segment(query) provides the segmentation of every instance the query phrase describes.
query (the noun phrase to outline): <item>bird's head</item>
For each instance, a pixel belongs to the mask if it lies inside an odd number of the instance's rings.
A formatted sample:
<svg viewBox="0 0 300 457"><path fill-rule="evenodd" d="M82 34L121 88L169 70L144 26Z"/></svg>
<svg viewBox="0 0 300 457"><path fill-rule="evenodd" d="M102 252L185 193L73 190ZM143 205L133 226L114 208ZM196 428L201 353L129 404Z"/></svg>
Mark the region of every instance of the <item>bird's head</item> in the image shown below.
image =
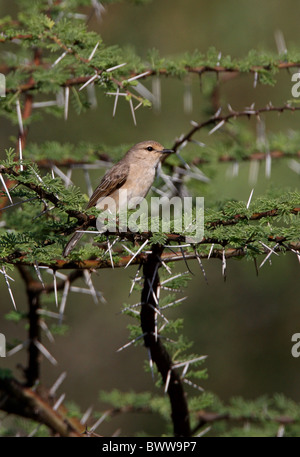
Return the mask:
<svg viewBox="0 0 300 457"><path fill-rule="evenodd" d="M165 149L159 142L149 140L149 141L140 142L133 146L128 152L132 157L138 160L143 160L152 162L157 163L169 154L174 153L173 149Z"/></svg>

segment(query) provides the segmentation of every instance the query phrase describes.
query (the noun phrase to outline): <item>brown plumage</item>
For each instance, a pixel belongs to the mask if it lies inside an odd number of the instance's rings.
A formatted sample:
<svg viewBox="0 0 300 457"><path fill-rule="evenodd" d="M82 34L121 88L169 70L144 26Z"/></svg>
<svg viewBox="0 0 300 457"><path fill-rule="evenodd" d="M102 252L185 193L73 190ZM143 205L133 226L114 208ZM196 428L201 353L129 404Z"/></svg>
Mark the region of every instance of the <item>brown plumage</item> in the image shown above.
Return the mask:
<svg viewBox="0 0 300 457"><path fill-rule="evenodd" d="M126 163L121 163L119 162L110 169L105 175L93 193L87 206L88 209L96 205L100 198L106 197L111 195L114 191L122 187L125 183L129 173L129 165Z"/></svg>

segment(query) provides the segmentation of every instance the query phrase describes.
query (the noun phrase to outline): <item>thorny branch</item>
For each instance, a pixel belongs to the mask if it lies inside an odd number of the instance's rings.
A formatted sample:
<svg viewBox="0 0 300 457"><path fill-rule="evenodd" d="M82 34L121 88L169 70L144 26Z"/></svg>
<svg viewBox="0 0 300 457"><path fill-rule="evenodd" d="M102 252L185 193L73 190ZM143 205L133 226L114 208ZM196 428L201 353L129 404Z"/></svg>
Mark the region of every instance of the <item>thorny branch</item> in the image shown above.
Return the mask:
<svg viewBox="0 0 300 457"><path fill-rule="evenodd" d="M36 391L19 383L19 382L11 377L6 379L0 379L0 401L1 409L9 414L13 414L30 419L40 424L46 425L56 435L64 437L78 437L83 436L84 431L84 427L76 418L68 417L67 410L61 405L57 410L53 408L54 402L46 390L37 389Z"/></svg>
<svg viewBox="0 0 300 457"><path fill-rule="evenodd" d="M170 375L167 392L170 398L172 422L175 436L187 437L191 435L189 420L189 415L186 397L180 377L176 370L172 369L172 361L168 353L161 342L160 336L157 332L157 325L156 321L159 296L158 290L159 288L159 280L158 269L160 266L160 258L163 252L163 246L159 245L153 245L151 254L149 254L143 268L144 282L141 299L142 306L141 311L141 326L144 336L145 347L149 349L151 358L156 365L162 377L163 381L165 385Z"/></svg>
<svg viewBox="0 0 300 457"><path fill-rule="evenodd" d="M47 294L53 292L56 287L56 291L63 289L66 281L60 281L56 286L52 283L43 284L37 279L33 277L28 267L18 265L19 272L25 284L29 309L28 314L29 327L28 362L27 366L24 370L24 374L26 379L26 387L33 387L37 381L38 382L40 375L40 360L41 354L37 343L41 343L41 324L40 326L41 317L39 313L41 307L40 302L40 297L43 293ZM70 284L78 278L82 276L83 272L79 270L75 270L68 275L67 279Z"/></svg>
<svg viewBox="0 0 300 457"><path fill-rule="evenodd" d="M266 106L261 108L255 109L252 107L250 107L240 111L236 111L232 110L226 115L222 115L218 113L212 116L206 120L202 122L193 122L193 128L187 133L176 140L172 148L176 151L182 145L188 141L190 141L194 134L200 130L211 125L216 125L215 130L222 127L226 123L233 119L241 117L249 117L254 116L259 117L259 115L264 113L275 112L282 113L286 111L294 112L300 110L300 106L292 106L288 104L282 105L284 106L274 107L271 103Z"/></svg>
<svg viewBox="0 0 300 457"><path fill-rule="evenodd" d="M49 283L43 284L33 277L29 269L23 266L17 266L26 288L29 309L28 313L29 329L28 356L28 362L27 367L23 370L26 380L24 385L12 377L0 379L0 406L2 411L12 414L31 419L41 424L47 425L54 435L63 436L83 436L85 431L84 426L75 418L69 418L67 409L62 405L56 407L53 394L44 387L39 385L40 369L40 355L39 343L41 343L41 329L40 300L41 294L46 294L63 289L67 280L70 284L78 278L82 276L82 271L72 271L65 279L56 283Z"/></svg>
<svg viewBox="0 0 300 457"><path fill-rule="evenodd" d="M243 257L247 255L247 247L242 247L238 248L229 248L225 249L221 248L214 248L211 253L201 253L187 252L183 255L182 251L176 251L173 253L163 253L161 257L164 262L166 263L188 260L193 260L199 257L202 259L215 258L222 260L223 256L227 259L238 257ZM82 260L78 261L74 260L56 260L46 265L51 268L60 269L76 269L80 270L89 269L93 269L112 268L112 264L110 260L94 259L89 260ZM114 268L121 268L126 266L131 259L131 256L122 256L119 260L114 262ZM131 263L131 265L139 265L141 261L145 261L148 255L142 252L135 257ZM300 251L300 243L291 243L286 245L287 250ZM32 265L31 263L21 259L19 262L24 265ZM279 252L280 248L276 247L274 252ZM44 266L42 262L40 266Z"/></svg>
<svg viewBox="0 0 300 457"><path fill-rule="evenodd" d="M20 115L22 120L19 119L19 123L18 142L16 149L20 148L24 149L25 148L28 132L28 128L23 128L23 122L29 119L32 113L33 95L29 93L26 93L25 98L23 113L21 111L20 105L18 100L18 106L20 109ZM35 49L34 54L33 61L35 66L39 66L41 62L41 54L39 49ZM1 199L0 204L0 210L4 207L7 201L7 197ZM7 181L6 185L9 189L16 183L13 181ZM33 79L31 76L29 79L29 83L32 83Z"/></svg>
<svg viewBox="0 0 300 457"><path fill-rule="evenodd" d="M41 328L39 323L40 317L37 310L40 308L39 294L35 292L34 287L35 282L30 273L28 268L21 266L18 267L21 276L26 286L26 290L29 309L28 313L29 329L28 364L24 372L26 379L26 383L27 387L33 387L38 380L40 373L40 352L36 344L36 342L41 340Z"/></svg>
<svg viewBox="0 0 300 457"><path fill-rule="evenodd" d="M57 207L63 207L63 203L54 193L50 192L40 185L35 184L31 182L22 183L22 185L35 192L39 197L42 200L46 199L52 203ZM89 216L84 213L75 210L65 209L65 211L68 215L77 219L79 223L88 222L86 221L95 219L95 216ZM12 167L7 168L0 164L0 173L5 174L11 175L18 178L21 174Z"/></svg>
<svg viewBox="0 0 300 457"><path fill-rule="evenodd" d="M219 65L212 66L208 65L196 66L185 65L183 69L186 73L196 74L200 76L206 73L213 73L220 74L225 73L236 74L245 73L245 71L241 71L238 67L227 67ZM92 71L96 71L100 76L106 69L100 69L91 64L89 60L78 55L70 46L66 46L55 34L47 37L61 47L61 49L70 54L80 61L89 65ZM142 79L154 76L168 76L169 72L165 67L154 69L149 67L144 69L144 72L147 73ZM67 79L63 84L63 86L72 86L84 84L90 79L92 75L87 76L81 76ZM13 89L8 89L7 92L18 92L20 93L32 90L36 88L36 83L32 81L21 85ZM273 67L279 70L288 69L299 68L300 62L283 62L273 63ZM4 36L0 37L0 42L5 43L8 39L9 41L20 40L30 40L34 37L29 33L27 34L17 34L14 36L8 38ZM268 64L264 65L254 65L247 70L248 73L256 74L263 70L270 70L271 66ZM119 87L123 87L123 81L127 81L128 77L126 79L118 81L114 79L114 81ZM134 78L140 74L131 70L129 78ZM10 67L5 68L4 65L1 69L5 74L12 68ZM30 66L27 65L27 71L30 71Z"/></svg>

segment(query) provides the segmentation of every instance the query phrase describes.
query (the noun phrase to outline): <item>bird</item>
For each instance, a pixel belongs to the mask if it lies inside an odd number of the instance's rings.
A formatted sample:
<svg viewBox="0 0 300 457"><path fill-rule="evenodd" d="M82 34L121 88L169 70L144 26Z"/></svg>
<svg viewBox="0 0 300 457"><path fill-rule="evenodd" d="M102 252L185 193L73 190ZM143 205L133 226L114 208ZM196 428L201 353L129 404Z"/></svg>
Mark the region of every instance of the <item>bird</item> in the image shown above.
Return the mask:
<svg viewBox="0 0 300 457"><path fill-rule="evenodd" d="M155 178L158 165L167 155L176 152L172 149L166 149L158 142L150 140L138 143L131 147L120 161L113 165L111 169L107 171L94 191L85 209L93 207L103 209L101 202L104 198L109 197L115 201L117 211L120 210L119 199L119 190L127 190L127 202L131 199L135 199L135 203L145 198L152 185ZM67 243L63 251L63 256L67 257L82 237L84 233L80 232L76 232Z"/></svg>

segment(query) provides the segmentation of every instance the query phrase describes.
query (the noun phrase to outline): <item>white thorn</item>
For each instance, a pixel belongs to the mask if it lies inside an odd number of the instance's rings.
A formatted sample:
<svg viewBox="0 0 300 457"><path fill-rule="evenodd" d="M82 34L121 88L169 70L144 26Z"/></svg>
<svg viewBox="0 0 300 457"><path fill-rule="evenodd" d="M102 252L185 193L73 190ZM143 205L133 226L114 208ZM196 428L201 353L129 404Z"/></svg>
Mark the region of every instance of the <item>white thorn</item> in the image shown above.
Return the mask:
<svg viewBox="0 0 300 457"><path fill-rule="evenodd" d="M143 73L135 76L128 79L127 82L130 82L136 80L145 76L151 73L150 71L147 71Z"/></svg>
<svg viewBox="0 0 300 457"><path fill-rule="evenodd" d="M167 393L168 391L170 381L171 377L171 369L169 369L167 375L165 384L164 393Z"/></svg>
<svg viewBox="0 0 300 457"><path fill-rule="evenodd" d="M181 298L161 307L160 310L163 310L174 305L183 301L187 299L187 295L186 297Z"/></svg>
<svg viewBox="0 0 300 457"><path fill-rule="evenodd" d="M99 77L98 73L97 73L94 75L79 88L79 92L80 91L90 84L91 83L97 78Z"/></svg>
<svg viewBox="0 0 300 457"><path fill-rule="evenodd" d="M211 429L211 426L209 426L207 427L201 431L198 435L195 436L197 437L201 437L208 433Z"/></svg>
<svg viewBox="0 0 300 457"><path fill-rule="evenodd" d="M44 320L39 319L39 324L46 334L49 340L49 341L53 343L55 341L53 336Z"/></svg>
<svg viewBox="0 0 300 457"><path fill-rule="evenodd" d="M106 411L94 424L90 429L89 432L92 433L96 430L99 425L104 421L109 414L109 411Z"/></svg>
<svg viewBox="0 0 300 457"><path fill-rule="evenodd" d="M139 104L134 107L134 111L135 111L140 108L143 104L142 100Z"/></svg>
<svg viewBox="0 0 300 457"><path fill-rule="evenodd" d="M213 242L210 248L210 250L208 256L208 261L209 259L210 258L213 251L214 245L214 244Z"/></svg>
<svg viewBox="0 0 300 457"><path fill-rule="evenodd" d="M151 304L147 304L156 312L154 313L159 314L166 323L169 323L168 319L160 312L160 310ZM154 291L153 294L154 296Z"/></svg>
<svg viewBox="0 0 300 457"><path fill-rule="evenodd" d="M24 132L22 117L21 109L20 104L20 103L19 99L17 99L16 104L17 115L19 127L19 129L22 136Z"/></svg>
<svg viewBox="0 0 300 457"><path fill-rule="evenodd" d="M208 134L210 135L217 131L219 129L225 124L225 120L223 120L217 124L214 128L210 130Z"/></svg>
<svg viewBox="0 0 300 457"><path fill-rule="evenodd" d="M16 311L17 309L16 304L14 298L11 288L8 278L8 276L6 272L4 265L0 271L4 274L5 281L11 298L13 305L15 309Z"/></svg>
<svg viewBox="0 0 300 457"><path fill-rule="evenodd" d="M122 67L126 65L127 65L127 63L123 63L112 67L105 70L106 72L110 72Z"/></svg>
<svg viewBox="0 0 300 457"><path fill-rule="evenodd" d="M54 163L51 168L51 171L55 172L65 183L66 187L73 183L72 182L69 177L64 174Z"/></svg>
<svg viewBox="0 0 300 457"><path fill-rule="evenodd" d="M254 190L254 188L253 188L250 193L250 194L246 207L248 209L250 205Z"/></svg>
<svg viewBox="0 0 300 457"><path fill-rule="evenodd" d="M53 410L56 411L60 406L64 400L66 395L64 392L55 403L53 407Z"/></svg>
<svg viewBox="0 0 300 457"><path fill-rule="evenodd" d="M130 296L133 290L135 284L139 279L139 273L142 265L140 264L138 267L137 271L133 280L132 279L132 284L130 289L129 296Z"/></svg>
<svg viewBox="0 0 300 457"><path fill-rule="evenodd" d="M127 343L118 349L117 350L116 352L120 352L126 348L130 346L140 339L146 335L146 333L142 333L144 334L140 335L134 339L132 340L128 343Z"/></svg>
<svg viewBox="0 0 300 457"><path fill-rule="evenodd" d="M256 88L257 86L258 78L258 74L257 70L254 74L254 77L253 88Z"/></svg>
<svg viewBox="0 0 300 457"><path fill-rule="evenodd" d="M109 254L112 268L114 269L114 265L111 246L109 239L107 237L107 242Z"/></svg>
<svg viewBox="0 0 300 457"><path fill-rule="evenodd" d="M55 300L56 307L58 307L58 301L57 286L57 282L56 271L54 270L52 270L53 274L53 286L54 290Z"/></svg>
<svg viewBox="0 0 300 457"><path fill-rule="evenodd" d="M224 277L225 279L226 269L226 262L225 249L223 249L222 254L222 274Z"/></svg>
<svg viewBox="0 0 300 457"><path fill-rule="evenodd" d="M93 297L93 299L96 304L99 303L96 291L93 284L91 277L91 273L86 270L84 270L84 274L86 282L86 283L88 286Z"/></svg>
<svg viewBox="0 0 300 457"><path fill-rule="evenodd" d="M100 41L98 41L91 53L88 59L88 61L91 61L100 43Z"/></svg>
<svg viewBox="0 0 300 457"><path fill-rule="evenodd" d="M80 418L80 422L83 426L86 423L90 416L93 410L93 408L94 407L90 406L83 415L81 419Z"/></svg>
<svg viewBox="0 0 300 457"><path fill-rule="evenodd" d="M113 117L115 117L117 105L119 96L119 93L120 91L118 86L115 99L114 103L113 112Z"/></svg>
<svg viewBox="0 0 300 457"><path fill-rule="evenodd" d="M11 204L13 204L13 202L10 194L7 187L4 179L2 175L3 174L0 174L0 178L3 185L5 191L8 197Z"/></svg>
<svg viewBox="0 0 300 457"><path fill-rule="evenodd" d="M279 244L277 242L275 246L273 249L269 248L270 250L270 251L263 261L262 262L259 267L259 270L269 258L274 252L274 251Z"/></svg>
<svg viewBox="0 0 300 457"><path fill-rule="evenodd" d="M63 52L55 61L51 66L52 68L58 64L68 53L68 50L67 50Z"/></svg>
<svg viewBox="0 0 300 457"><path fill-rule="evenodd" d="M195 246L194 245L194 250L196 257L196 258L198 262L202 272L205 279L206 283L208 283L207 277L205 271L205 270L202 263L201 258L198 252L197 251Z"/></svg>
<svg viewBox="0 0 300 457"><path fill-rule="evenodd" d="M161 282L161 285L163 285L179 277L181 277L186 274L190 274L188 273L190 272L186 271L185 272L178 274Z"/></svg>
<svg viewBox="0 0 300 457"><path fill-rule="evenodd" d="M69 86L66 86L65 89L65 96L64 113L64 118L66 121L68 117L69 101L69 93L70 89Z"/></svg>
<svg viewBox="0 0 300 457"><path fill-rule="evenodd" d="M19 140L19 155L20 167L20 171L23 172L23 167L22 160L23 162L22 146L22 141L20 137Z"/></svg>
<svg viewBox="0 0 300 457"><path fill-rule="evenodd" d="M34 340L34 343L35 345L39 350L49 361L51 363L54 365L57 365L57 361L56 360L50 353L38 340Z"/></svg>
<svg viewBox="0 0 300 457"><path fill-rule="evenodd" d="M206 359L207 357L207 355L203 355L205 356L200 356L186 361L175 363L173 364L173 368L179 368L186 365L186 364L195 363Z"/></svg>
<svg viewBox="0 0 300 457"><path fill-rule="evenodd" d="M65 379L67 375L67 373L66 372L62 372L61 374L50 389L49 393L50 393L51 396L53 396L59 387Z"/></svg>
<svg viewBox="0 0 300 457"><path fill-rule="evenodd" d="M144 247L148 242L150 240L146 240L135 253L133 257L131 257L131 258L125 267L126 269L134 259Z"/></svg>
<svg viewBox="0 0 300 457"><path fill-rule="evenodd" d="M136 125L136 120L133 104L132 100L130 97L129 102L131 111L133 119L133 120L135 127L137 124Z"/></svg>
<svg viewBox="0 0 300 457"><path fill-rule="evenodd" d="M68 294L70 287L70 281L68 280L66 280L64 286L61 302L59 312L61 316L63 316L66 304Z"/></svg>
<svg viewBox="0 0 300 457"><path fill-rule="evenodd" d="M8 357L13 355L21 350L26 347L28 347L30 341L28 340L27 340L22 343L19 344L7 352L6 355Z"/></svg>
<svg viewBox="0 0 300 457"><path fill-rule="evenodd" d="M274 254L278 256L280 255L270 247L261 241L258 242L263 246L269 251L270 251Z"/></svg>

